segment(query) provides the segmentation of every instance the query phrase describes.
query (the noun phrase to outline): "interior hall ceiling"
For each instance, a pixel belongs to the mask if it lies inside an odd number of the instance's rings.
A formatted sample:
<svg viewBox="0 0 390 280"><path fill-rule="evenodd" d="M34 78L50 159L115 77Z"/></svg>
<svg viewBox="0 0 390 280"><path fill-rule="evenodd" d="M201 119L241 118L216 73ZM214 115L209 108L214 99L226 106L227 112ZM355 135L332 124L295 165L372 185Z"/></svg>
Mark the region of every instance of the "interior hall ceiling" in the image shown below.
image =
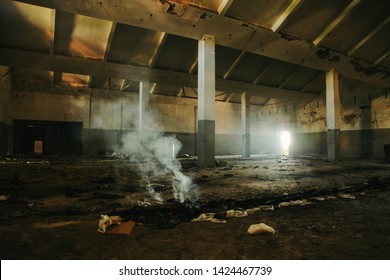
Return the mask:
<svg viewBox="0 0 390 280"><path fill-rule="evenodd" d="M220 0L103 0L99 1L89 0L1 0L0 7L0 65L10 66L14 87L30 85L47 88L58 84L81 88L101 89L111 91L137 92L140 80L149 79L151 83L151 94L172 95L185 98L197 98L197 61L198 41L205 34L216 36L216 101L240 102L240 95L243 91L252 93L252 104L263 105L282 100L303 100L312 98L325 91L325 72L335 67L342 77L378 85L386 88L390 87L390 0Z"/></svg>

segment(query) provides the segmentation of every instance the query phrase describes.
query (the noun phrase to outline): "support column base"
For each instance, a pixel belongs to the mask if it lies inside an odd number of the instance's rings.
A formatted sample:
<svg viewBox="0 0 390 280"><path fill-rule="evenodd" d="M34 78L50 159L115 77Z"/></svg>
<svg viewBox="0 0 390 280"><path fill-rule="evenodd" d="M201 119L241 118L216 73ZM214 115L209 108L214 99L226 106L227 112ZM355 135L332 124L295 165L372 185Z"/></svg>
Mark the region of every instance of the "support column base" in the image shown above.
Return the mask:
<svg viewBox="0 0 390 280"><path fill-rule="evenodd" d="M327 157L328 161L334 162L339 160L340 156L340 140L339 136L340 134L340 130L338 129L329 129L327 132Z"/></svg>
<svg viewBox="0 0 390 280"><path fill-rule="evenodd" d="M197 147L198 163L198 167L215 167L215 121L203 120L199 120L198 123Z"/></svg>
<svg viewBox="0 0 390 280"><path fill-rule="evenodd" d="M250 134L243 134L242 137L242 157L250 157L251 153L250 152Z"/></svg>

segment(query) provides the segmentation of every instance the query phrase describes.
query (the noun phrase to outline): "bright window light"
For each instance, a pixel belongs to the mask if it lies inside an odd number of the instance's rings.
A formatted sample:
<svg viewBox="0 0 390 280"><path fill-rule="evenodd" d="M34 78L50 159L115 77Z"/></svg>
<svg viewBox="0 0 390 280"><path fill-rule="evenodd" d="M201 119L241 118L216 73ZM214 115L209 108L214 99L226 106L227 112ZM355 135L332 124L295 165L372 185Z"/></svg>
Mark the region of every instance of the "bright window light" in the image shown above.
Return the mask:
<svg viewBox="0 0 390 280"><path fill-rule="evenodd" d="M282 131L281 134L281 154L286 156L289 155L289 149L291 142L291 137L289 132L287 131Z"/></svg>

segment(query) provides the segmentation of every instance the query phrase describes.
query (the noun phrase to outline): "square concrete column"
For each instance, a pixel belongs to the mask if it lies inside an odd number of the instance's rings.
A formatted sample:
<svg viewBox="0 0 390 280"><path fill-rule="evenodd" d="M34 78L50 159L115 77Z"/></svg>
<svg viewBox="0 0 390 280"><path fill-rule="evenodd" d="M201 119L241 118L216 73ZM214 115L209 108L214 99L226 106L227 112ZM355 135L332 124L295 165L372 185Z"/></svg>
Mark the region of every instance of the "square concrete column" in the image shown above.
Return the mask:
<svg viewBox="0 0 390 280"><path fill-rule="evenodd" d="M326 74L326 102L327 124L327 157L329 161L336 161L339 159L340 149L340 143L339 139L340 129L340 108L341 104L339 90L339 78L336 69L330 69Z"/></svg>
<svg viewBox="0 0 390 280"><path fill-rule="evenodd" d="M198 123L197 144L198 166L201 167L215 167L215 36L204 35L198 44Z"/></svg>
<svg viewBox="0 0 390 280"><path fill-rule="evenodd" d="M149 80L142 80L141 82L140 80L139 95L139 131L141 131L145 130L145 125L146 121L145 121L148 114L149 99L150 85Z"/></svg>
<svg viewBox="0 0 390 280"><path fill-rule="evenodd" d="M245 92L241 94L241 113L242 135L242 157L250 157L250 101L251 97L250 93Z"/></svg>

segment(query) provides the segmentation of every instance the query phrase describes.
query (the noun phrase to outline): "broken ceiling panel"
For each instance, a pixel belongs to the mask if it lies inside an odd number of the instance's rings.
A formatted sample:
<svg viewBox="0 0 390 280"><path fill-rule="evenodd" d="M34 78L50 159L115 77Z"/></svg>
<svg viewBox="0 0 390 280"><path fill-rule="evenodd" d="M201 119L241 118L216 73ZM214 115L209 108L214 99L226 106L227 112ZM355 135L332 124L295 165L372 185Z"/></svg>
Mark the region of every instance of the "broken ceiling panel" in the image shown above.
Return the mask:
<svg viewBox="0 0 390 280"><path fill-rule="evenodd" d="M235 0L230 7L226 15L227 16L248 22L254 25L265 27L271 29L275 23L280 17L288 8L292 4L293 0L282 0L278 1L260 0Z"/></svg>
<svg viewBox="0 0 390 280"><path fill-rule="evenodd" d="M372 0L368 1L361 1L337 26L321 43L321 45L340 52L346 54L358 43L383 22L384 22L389 15L390 5L390 1L386 0Z"/></svg>
<svg viewBox="0 0 390 280"><path fill-rule="evenodd" d="M291 14L284 25L281 29L281 32L295 37L309 41L314 41L322 32L351 2L351 0L324 0L320 1L316 0L305 0L294 13Z"/></svg>
<svg viewBox="0 0 390 280"><path fill-rule="evenodd" d="M51 37L50 33L51 27L52 10L47 8L6 0L2 0L0 3L0 25L2 30L0 33L0 46L5 47L50 53Z"/></svg>
<svg viewBox="0 0 390 280"><path fill-rule="evenodd" d="M82 75L69 73L62 73L62 78L60 83L64 84L68 86L75 87L85 87L88 85L89 79L90 76L86 75Z"/></svg>
<svg viewBox="0 0 390 280"><path fill-rule="evenodd" d="M112 24L112 22L100 19L57 11L56 15L55 26L56 26L55 33L54 54L61 54L101 60L105 52Z"/></svg>
<svg viewBox="0 0 390 280"><path fill-rule="evenodd" d="M194 40L186 38L173 35L168 35L162 47L156 62L155 68L164 69L168 69L183 72L189 72L191 68L197 60L197 56L198 42Z"/></svg>
<svg viewBox="0 0 390 280"><path fill-rule="evenodd" d="M164 33L118 23L116 27L110 50L108 56L108 61L120 62L121 63L148 66L157 48L163 34Z"/></svg>

